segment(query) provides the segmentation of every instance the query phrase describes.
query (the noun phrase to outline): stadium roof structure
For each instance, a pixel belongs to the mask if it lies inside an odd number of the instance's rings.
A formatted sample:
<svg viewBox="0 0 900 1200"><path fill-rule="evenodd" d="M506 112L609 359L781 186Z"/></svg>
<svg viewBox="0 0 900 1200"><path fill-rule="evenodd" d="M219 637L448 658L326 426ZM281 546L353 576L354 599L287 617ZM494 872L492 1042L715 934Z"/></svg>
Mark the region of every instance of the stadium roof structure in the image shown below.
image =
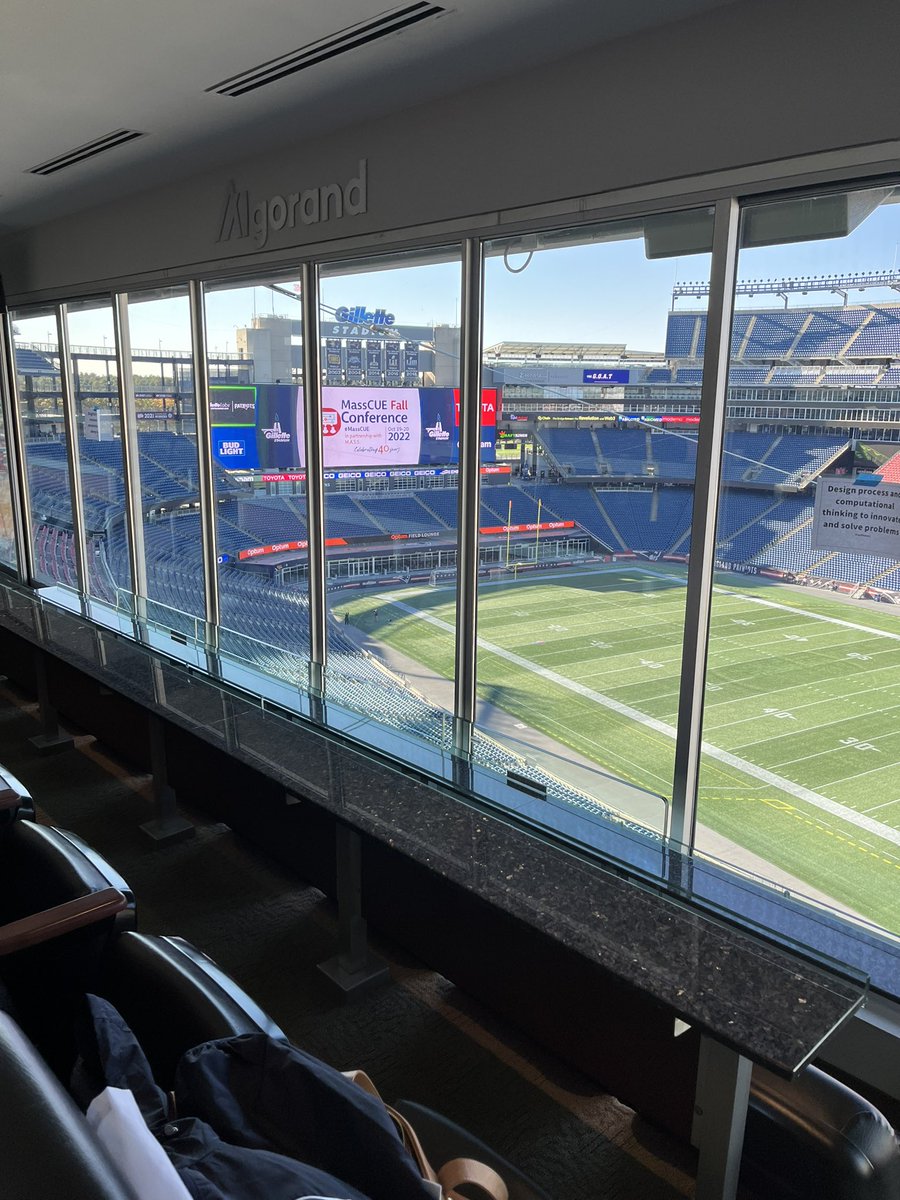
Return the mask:
<svg viewBox="0 0 900 1200"><path fill-rule="evenodd" d="M811 292L825 292L842 296L844 304L848 304L848 294L850 290L864 291L868 288L888 289L900 292L900 272L893 270L877 270L844 274L757 279L738 282L735 288L735 294L751 297L768 294L783 298L787 305L787 295L792 293L806 295ZM672 301L685 297L700 298L710 295L709 281L699 281L675 284L672 291Z"/></svg>
<svg viewBox="0 0 900 1200"><path fill-rule="evenodd" d="M662 361L664 357L661 352L629 351L624 343L570 343L520 342L504 341L485 348L482 356L484 361L511 360L517 362L537 360L562 363L621 361Z"/></svg>

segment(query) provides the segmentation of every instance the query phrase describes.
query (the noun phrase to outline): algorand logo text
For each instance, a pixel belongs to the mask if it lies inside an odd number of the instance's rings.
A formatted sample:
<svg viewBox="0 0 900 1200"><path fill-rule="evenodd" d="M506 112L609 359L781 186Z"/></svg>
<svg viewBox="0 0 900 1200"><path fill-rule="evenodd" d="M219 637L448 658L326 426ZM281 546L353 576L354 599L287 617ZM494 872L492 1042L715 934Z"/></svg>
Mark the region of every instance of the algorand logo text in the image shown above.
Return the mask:
<svg viewBox="0 0 900 1200"><path fill-rule="evenodd" d="M217 237L218 242L252 237L259 247L265 246L271 232L303 225L312 225L349 216L359 215L367 212L367 159L360 159L358 173L345 184L331 183L314 188L252 202L248 190L236 190L232 184L227 195Z"/></svg>

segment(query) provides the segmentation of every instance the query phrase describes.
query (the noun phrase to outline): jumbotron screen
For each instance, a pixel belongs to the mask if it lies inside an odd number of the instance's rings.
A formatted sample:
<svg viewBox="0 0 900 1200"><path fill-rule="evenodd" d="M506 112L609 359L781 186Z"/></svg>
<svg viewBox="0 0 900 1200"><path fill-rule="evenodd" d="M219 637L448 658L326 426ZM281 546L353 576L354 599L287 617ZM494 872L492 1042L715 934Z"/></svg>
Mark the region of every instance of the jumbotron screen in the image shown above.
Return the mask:
<svg viewBox="0 0 900 1200"><path fill-rule="evenodd" d="M443 465L459 461L459 390L450 388L368 387L325 387L322 394L324 467L361 469L419 465ZM213 455L225 469L273 472L305 469L303 387L280 384L210 388L210 413ZM496 388L482 391L481 460L486 463L495 461L497 394Z"/></svg>

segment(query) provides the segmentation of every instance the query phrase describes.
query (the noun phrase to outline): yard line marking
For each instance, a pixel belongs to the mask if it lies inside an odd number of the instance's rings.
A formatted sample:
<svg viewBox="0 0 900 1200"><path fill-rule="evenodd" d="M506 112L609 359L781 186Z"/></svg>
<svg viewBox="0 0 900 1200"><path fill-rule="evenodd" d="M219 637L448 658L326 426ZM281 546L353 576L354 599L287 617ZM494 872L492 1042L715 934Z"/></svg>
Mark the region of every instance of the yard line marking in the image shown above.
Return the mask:
<svg viewBox="0 0 900 1200"><path fill-rule="evenodd" d="M828 786L835 787L845 782L858 780L864 776L888 770L896 770L897 766L897 762L889 762L862 772L834 780L830 780ZM861 810L864 811L872 811L870 810Z"/></svg>
<svg viewBox="0 0 900 1200"><path fill-rule="evenodd" d="M865 814L894 804L900 803L900 799L896 799L884 802L867 809L862 810Z"/></svg>
<svg viewBox="0 0 900 1200"><path fill-rule="evenodd" d="M817 808L900 847L900 832L815 792L705 742L701 744L701 751L712 758L808 803ZM536 664L506 649L479 637L477 643L479 647L523 669L527 670L659 733L674 741L677 733L672 725L647 716L641 712ZM382 593L383 600L414 616L447 632L454 632L454 627L445 621L405 603L397 594Z"/></svg>

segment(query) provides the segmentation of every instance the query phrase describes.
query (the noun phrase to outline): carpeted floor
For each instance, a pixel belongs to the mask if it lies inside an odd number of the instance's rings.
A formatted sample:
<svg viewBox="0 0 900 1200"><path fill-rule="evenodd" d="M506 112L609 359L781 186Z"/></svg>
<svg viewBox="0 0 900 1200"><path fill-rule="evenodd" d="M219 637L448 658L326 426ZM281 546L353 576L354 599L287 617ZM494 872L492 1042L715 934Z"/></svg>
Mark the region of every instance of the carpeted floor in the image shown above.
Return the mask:
<svg viewBox="0 0 900 1200"><path fill-rule="evenodd" d="M324 896L238 840L229 829L188 813L198 826L195 838L169 847L154 848L137 827L150 817L149 777L135 775L88 736L78 737L75 748L53 757L38 757L26 739L36 731L36 707L6 683L0 689L0 760L29 787L46 821L76 831L124 874L136 896L139 926L144 931L182 935L209 954L263 1006L297 1044L342 1069L364 1067L387 1098L407 1097L437 1108L472 1131L532 1177L555 1200L675 1200L693 1190L693 1152L637 1119L631 1110L509 1028L443 978L423 968L395 946L373 938L375 948L391 962L391 983L348 1005L336 996L315 965L336 952L336 909Z"/></svg>

